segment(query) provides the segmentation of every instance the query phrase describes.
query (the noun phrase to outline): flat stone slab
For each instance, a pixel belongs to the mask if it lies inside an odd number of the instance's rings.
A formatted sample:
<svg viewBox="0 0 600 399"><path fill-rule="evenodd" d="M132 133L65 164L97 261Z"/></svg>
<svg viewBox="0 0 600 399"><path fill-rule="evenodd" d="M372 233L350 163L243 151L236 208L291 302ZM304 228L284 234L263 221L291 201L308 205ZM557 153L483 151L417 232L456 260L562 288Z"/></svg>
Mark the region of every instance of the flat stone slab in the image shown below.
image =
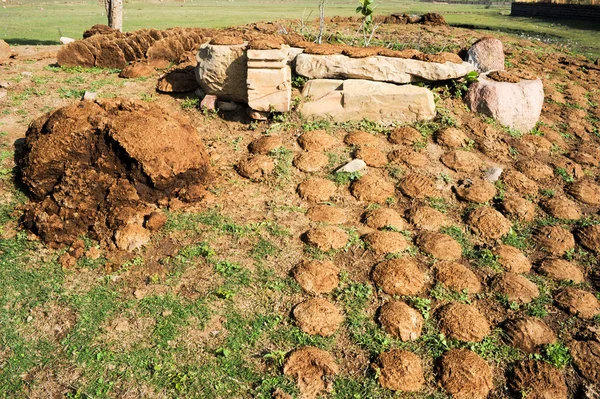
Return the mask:
<svg viewBox="0 0 600 399"><path fill-rule="evenodd" d="M337 81L329 80L311 80L304 86L303 95L309 99L300 108L301 115L307 119L330 119L336 122L367 119L373 121L388 124L395 122L410 123L422 120L432 120L436 114L433 93L425 88L409 85L400 85L364 80L355 80Z"/></svg>
<svg viewBox="0 0 600 399"><path fill-rule="evenodd" d="M379 56L375 56L363 58L351 58L341 54L333 55L314 55L302 53L296 57L296 73L311 79L360 79L401 84L424 81L437 81L460 78L474 70L474 66L466 62L458 63L447 62L445 64L408 59Z"/></svg>

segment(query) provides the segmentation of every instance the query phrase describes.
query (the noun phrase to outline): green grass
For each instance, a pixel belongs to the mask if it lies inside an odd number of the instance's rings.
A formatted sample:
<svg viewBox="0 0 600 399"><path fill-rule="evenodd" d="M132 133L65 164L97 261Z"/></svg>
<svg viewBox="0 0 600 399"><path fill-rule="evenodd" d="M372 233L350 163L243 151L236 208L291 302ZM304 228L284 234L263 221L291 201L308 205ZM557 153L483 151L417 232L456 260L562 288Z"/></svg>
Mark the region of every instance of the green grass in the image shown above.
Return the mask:
<svg viewBox="0 0 600 399"><path fill-rule="evenodd" d="M300 19L304 11L306 18L312 11L311 20L318 16L318 2L306 0L300 2L268 0L237 0L233 2L205 2L194 0L183 3L172 2L156 3L129 2L125 4L124 26L126 31L152 27L161 29L174 26L223 27L261 21L270 21L286 18ZM439 12L453 25L502 31L567 45L592 57L600 57L600 49L598 45L598 32L593 22L552 20L547 21L531 18L509 17L510 8L506 6L462 5L422 3L404 0L392 0L379 3L375 15L388 14L393 12L421 14L427 12ZM83 31L95 24L105 24L104 8L95 1L87 0L76 3L59 3L37 0L26 0L18 4L8 3L0 16L0 38L12 44L57 44L60 36L80 38ZM326 16L341 15L355 15L355 4L342 0L329 0L326 6Z"/></svg>

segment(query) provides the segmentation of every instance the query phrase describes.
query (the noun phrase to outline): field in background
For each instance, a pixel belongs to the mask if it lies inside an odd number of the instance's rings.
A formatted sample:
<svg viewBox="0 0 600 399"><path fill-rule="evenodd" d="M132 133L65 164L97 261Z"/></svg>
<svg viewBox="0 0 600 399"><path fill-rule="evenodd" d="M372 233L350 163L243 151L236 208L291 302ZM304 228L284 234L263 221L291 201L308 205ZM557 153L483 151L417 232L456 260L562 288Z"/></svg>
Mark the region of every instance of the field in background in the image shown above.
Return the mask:
<svg viewBox="0 0 600 399"><path fill-rule="evenodd" d="M178 26L221 27L288 18L298 19L303 15L317 18L317 0L292 1L288 0L246 0L214 1L196 0L198 1L149 3L131 2L125 4L125 30L129 31L144 28L164 28ZM510 17L510 7L505 5L491 6L460 4L438 4L401 0L380 1L376 14L440 12L451 25L482 29L498 30L511 33L527 38L534 38L567 46L594 59L600 56L600 31L594 22L578 21L543 21L535 19ZM95 24L106 23L103 7L93 0L74 2L52 2L36 0L4 3L0 11L0 38L12 44L56 44L60 36L79 38L84 30ZM329 0L326 9L326 16L354 15L355 2L348 0Z"/></svg>

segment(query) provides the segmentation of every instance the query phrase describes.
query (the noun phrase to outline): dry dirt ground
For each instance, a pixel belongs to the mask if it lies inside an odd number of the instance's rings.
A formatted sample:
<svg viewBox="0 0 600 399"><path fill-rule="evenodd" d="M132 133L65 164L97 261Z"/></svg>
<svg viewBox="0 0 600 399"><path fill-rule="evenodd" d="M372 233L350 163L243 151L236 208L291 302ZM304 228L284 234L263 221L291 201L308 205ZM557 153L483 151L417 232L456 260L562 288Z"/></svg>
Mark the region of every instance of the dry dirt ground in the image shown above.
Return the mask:
<svg viewBox="0 0 600 399"><path fill-rule="evenodd" d="M0 392L3 397L56 398L140 397L223 398L300 396L296 376L306 395L314 397L321 387L323 398L420 398L483 397L490 388L489 398L528 397L597 397L600 370L599 316L600 190L597 171L600 164L600 71L580 58L546 45L499 35L505 44L507 70L524 70L543 79L546 98L539 126L528 134L505 129L488 119L470 112L462 101L466 83L436 85L438 118L434 121L405 127L381 127L367 121L340 125L304 122L294 113L273 116L270 122L253 122L242 111L202 112L192 94L171 96L155 92L156 78L118 79L117 71L55 67L57 47L15 48L17 58L1 68L0 80L9 82L8 97L0 103L1 160L0 323ZM85 236L69 248L49 249L19 226L22 205L28 201L14 169L28 124L47 111L77 102L83 90L96 91L100 98L122 97L144 100L188 115L210 154L213 174L207 197L190 208L175 202L166 210L167 221L147 247L132 254L107 249ZM428 52L461 50L483 36L481 32L446 27L383 26L375 41ZM266 152L267 173L252 181L240 175L250 150ZM365 175L333 173L357 153L371 165ZM357 24L330 25L333 40L353 38ZM503 167L501 178L494 185L482 181L489 167ZM312 148L324 156L298 157ZM307 345L326 350L293 352ZM250 146L255 140L269 136L277 138Z"/></svg>

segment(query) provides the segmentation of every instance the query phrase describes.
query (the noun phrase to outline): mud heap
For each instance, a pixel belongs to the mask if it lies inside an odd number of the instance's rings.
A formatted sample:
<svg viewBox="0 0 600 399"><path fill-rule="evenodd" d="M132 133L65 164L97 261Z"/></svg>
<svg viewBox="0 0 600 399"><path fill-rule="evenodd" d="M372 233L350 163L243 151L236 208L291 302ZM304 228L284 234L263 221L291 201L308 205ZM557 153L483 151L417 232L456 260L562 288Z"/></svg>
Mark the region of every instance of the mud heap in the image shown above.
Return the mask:
<svg viewBox="0 0 600 399"><path fill-rule="evenodd" d="M130 251L147 243L150 237L148 220L159 205L168 205L171 200L196 201L202 197L209 167L209 158L197 132L184 117L170 113L153 104L135 101L115 100L87 101L59 109L34 121L27 130L24 154L19 163L24 184L29 188L32 200L25 210L24 223L46 243L56 246L68 245L84 234L105 243L115 242L118 248Z"/></svg>

